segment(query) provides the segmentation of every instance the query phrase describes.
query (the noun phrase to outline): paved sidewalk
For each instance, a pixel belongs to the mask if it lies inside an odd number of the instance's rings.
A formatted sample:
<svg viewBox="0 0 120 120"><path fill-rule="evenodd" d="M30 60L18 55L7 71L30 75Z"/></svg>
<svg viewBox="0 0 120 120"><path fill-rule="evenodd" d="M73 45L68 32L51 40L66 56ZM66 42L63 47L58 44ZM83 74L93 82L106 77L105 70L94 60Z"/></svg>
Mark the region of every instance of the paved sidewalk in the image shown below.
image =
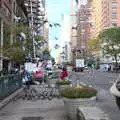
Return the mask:
<svg viewBox="0 0 120 120"><path fill-rule="evenodd" d="M15 95L19 93L17 93L15 94L10 96L2 103L0 103L0 106L4 104L8 103L9 100L11 100L11 101L7 106L0 110L0 120L67 120L65 111L64 107L64 103L63 103L62 99L54 99L50 101L48 100L44 100L32 101L22 100L12 101L13 96L17 96ZM92 108L90 108L90 116L93 113ZM102 91L100 90L100 93L101 91L103 96L103 93L106 97L106 94ZM81 76L84 76L84 73L81 73ZM101 115L102 114L98 113L97 116ZM99 105L96 106L99 107ZM103 113L105 112L103 111L102 111ZM97 120L99 119L94 119ZM97 102L98 104L98 101Z"/></svg>
<svg viewBox="0 0 120 120"><path fill-rule="evenodd" d="M66 117L64 109L64 105L62 100L54 99L52 101L44 100L33 101L21 100L16 101L12 102L9 104L4 108L0 111L0 120L67 120ZM42 119L33 119L33 117L39 117ZM31 119L26 119L23 117L28 117Z"/></svg>
<svg viewBox="0 0 120 120"><path fill-rule="evenodd" d="M48 100L43 100L31 101L19 99L20 100L14 101L12 101L0 111L0 120L67 120L66 113L65 114L64 104L62 99L54 99L50 101ZM102 111L102 115L101 116L101 112L95 112L94 111L92 108L92 107L87 110L91 116L94 112L94 117L96 118L97 117L101 118L101 119L93 119L96 120L101 120L104 117L100 117L106 114L104 114L104 111L100 110ZM109 118L107 119L103 119L105 120L109 120Z"/></svg>

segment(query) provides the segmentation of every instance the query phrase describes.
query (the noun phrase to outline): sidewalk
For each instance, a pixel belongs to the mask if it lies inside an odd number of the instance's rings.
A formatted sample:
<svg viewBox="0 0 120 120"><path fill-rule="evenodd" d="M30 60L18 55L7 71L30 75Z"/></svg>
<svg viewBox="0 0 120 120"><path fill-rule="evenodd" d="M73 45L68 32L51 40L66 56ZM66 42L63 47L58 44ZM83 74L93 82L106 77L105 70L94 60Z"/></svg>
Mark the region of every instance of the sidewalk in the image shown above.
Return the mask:
<svg viewBox="0 0 120 120"><path fill-rule="evenodd" d="M64 109L64 105L62 99L61 100L59 99L54 99L50 101L46 100L31 101L23 100L14 101L9 104L4 108L0 111L0 120L67 120L66 117Z"/></svg>
<svg viewBox="0 0 120 120"><path fill-rule="evenodd" d="M65 114L64 104L62 99L58 99L56 98L50 101L48 100L42 100L32 101L24 100L20 99L16 101L13 101L11 98L11 102L0 111L0 120L67 120L66 113ZM93 106L86 109L84 114L87 115L88 115L88 113L96 118L96 119L93 120L99 120L103 119L103 116L103 115L107 115L103 113L105 112L103 111L95 105L97 110L102 112L98 112L95 110L93 110ZM111 120L108 118L106 119L103 120ZM84 110L84 107L80 109L83 110Z"/></svg>
<svg viewBox="0 0 120 120"><path fill-rule="evenodd" d="M5 105L9 102L7 101L12 101L9 104L2 109L0 111L0 120L67 120L66 113L65 114L64 104L62 100L63 99L54 99L50 101L48 100L29 101L20 99L16 101L13 101L12 98L17 95L19 91L15 91L17 92L7 98L1 104L0 102L0 107ZM95 117L98 117L104 114L104 112L103 110L98 108L99 106L98 104L97 107L94 112L91 106L91 108L89 108L89 114L92 115L94 113L98 116ZM98 109L102 111L101 113L99 112L96 113L96 109ZM104 94L106 96L103 91L100 90L100 94L102 91L102 95ZM82 73L79 75L84 76L84 74ZM101 119L92 119L95 120L103 120ZM86 115L88 113L88 109L87 108L87 112ZM85 108L81 109L84 110L84 109ZM108 119L110 120L109 117ZM106 120L105 118L104 120Z"/></svg>

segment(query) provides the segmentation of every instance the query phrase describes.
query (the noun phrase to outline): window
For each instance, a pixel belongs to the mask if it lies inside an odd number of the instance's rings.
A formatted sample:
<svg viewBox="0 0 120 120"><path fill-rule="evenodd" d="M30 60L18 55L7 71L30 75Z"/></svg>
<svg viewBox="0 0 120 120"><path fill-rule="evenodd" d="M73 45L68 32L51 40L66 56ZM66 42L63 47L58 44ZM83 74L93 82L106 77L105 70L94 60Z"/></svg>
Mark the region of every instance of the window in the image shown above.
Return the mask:
<svg viewBox="0 0 120 120"><path fill-rule="evenodd" d="M112 26L117 26L117 24L116 23L112 23Z"/></svg>

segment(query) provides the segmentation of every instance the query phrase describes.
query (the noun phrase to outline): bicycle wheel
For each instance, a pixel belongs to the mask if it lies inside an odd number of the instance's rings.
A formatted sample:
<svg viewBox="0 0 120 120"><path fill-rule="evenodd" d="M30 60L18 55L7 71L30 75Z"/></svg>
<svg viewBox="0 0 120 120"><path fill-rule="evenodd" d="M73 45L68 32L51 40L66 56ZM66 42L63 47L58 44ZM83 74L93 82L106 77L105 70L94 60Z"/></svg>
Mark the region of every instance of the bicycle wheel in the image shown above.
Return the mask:
<svg viewBox="0 0 120 120"><path fill-rule="evenodd" d="M53 98L53 89L51 87L50 91L47 91L47 96L46 96L48 100L52 100Z"/></svg>

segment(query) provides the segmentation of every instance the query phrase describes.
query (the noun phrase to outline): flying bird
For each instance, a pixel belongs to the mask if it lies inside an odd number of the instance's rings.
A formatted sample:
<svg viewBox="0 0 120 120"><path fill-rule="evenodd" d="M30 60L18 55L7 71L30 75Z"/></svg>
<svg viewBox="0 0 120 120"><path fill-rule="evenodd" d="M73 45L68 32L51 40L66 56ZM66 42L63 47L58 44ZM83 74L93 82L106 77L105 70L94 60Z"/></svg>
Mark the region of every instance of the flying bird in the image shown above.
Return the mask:
<svg viewBox="0 0 120 120"><path fill-rule="evenodd" d="M55 46L55 49L58 49L60 47L57 43Z"/></svg>
<svg viewBox="0 0 120 120"><path fill-rule="evenodd" d="M55 37L56 40L59 40L57 39L59 38Z"/></svg>
<svg viewBox="0 0 120 120"><path fill-rule="evenodd" d="M53 25L51 24L48 25L51 27L53 27Z"/></svg>
<svg viewBox="0 0 120 120"><path fill-rule="evenodd" d="M54 26L56 27L58 27L56 26L61 27L61 25L57 23L54 23Z"/></svg>

